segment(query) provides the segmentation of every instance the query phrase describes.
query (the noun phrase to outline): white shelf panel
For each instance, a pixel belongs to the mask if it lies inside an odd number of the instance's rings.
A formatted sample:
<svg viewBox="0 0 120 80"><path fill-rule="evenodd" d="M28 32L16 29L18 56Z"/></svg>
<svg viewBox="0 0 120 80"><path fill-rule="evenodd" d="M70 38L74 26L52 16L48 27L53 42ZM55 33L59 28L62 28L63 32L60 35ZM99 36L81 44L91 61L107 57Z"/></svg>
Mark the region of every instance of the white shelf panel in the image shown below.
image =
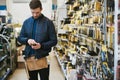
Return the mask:
<svg viewBox="0 0 120 80"><path fill-rule="evenodd" d="M67 80L67 76L66 71L63 66L61 62L57 53L56 51L55 54L57 58L59 64L64 75Z"/></svg>
<svg viewBox="0 0 120 80"><path fill-rule="evenodd" d="M66 30L60 29L58 30L58 34L66 34L68 32Z"/></svg>
<svg viewBox="0 0 120 80"><path fill-rule="evenodd" d="M118 14L120 14L120 8L118 11Z"/></svg>

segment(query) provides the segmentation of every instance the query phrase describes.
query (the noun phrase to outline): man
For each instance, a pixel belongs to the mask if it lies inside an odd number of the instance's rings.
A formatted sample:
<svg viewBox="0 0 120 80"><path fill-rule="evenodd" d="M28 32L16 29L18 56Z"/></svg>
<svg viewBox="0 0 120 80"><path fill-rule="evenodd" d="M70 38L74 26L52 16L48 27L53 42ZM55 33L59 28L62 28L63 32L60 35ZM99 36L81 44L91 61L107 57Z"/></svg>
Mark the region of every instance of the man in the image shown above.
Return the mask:
<svg viewBox="0 0 120 80"><path fill-rule="evenodd" d="M57 38L54 25L52 21L47 18L41 13L42 9L42 5L40 1L38 0L31 0L31 2L29 4L32 14L32 17L29 18L24 21L20 34L18 38L18 41L21 43L26 45L24 53L25 53L25 60L26 60L34 56L35 60L39 60L43 58L44 58L43 61L47 61L45 59L46 56L48 56L50 51L51 51L51 47L55 46L57 43ZM30 79L28 80L38 80L38 76L37 76L39 72L40 78L40 80L49 80L49 74L48 67L42 67L42 68L35 70L34 69L32 70L29 69L28 74L29 72ZM41 63L38 64L43 65L43 63L47 63L45 62ZM32 63L31 63L31 64L35 65Z"/></svg>

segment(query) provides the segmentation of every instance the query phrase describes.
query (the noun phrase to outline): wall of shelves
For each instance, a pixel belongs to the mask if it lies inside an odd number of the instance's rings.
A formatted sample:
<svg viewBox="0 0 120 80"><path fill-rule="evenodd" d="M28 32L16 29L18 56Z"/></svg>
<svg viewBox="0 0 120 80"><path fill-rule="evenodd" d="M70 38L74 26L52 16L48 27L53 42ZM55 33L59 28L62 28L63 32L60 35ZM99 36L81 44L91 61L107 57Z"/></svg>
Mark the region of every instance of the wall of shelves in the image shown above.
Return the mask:
<svg viewBox="0 0 120 80"><path fill-rule="evenodd" d="M56 47L56 54L58 59L60 59L59 62L61 64L60 62L63 61L62 64L64 64L66 66L66 70L63 67L63 72L66 71L66 72L65 76L67 76L67 80L71 80L69 75L71 75L72 70L75 70L77 72L74 74L72 74L77 76L75 80L85 80L92 79L92 80L96 79L109 80L113 80L114 78L114 54L114 30L115 30L114 26L114 1L110 1L113 2L111 5L109 5L107 4L111 2L108 0L67 0L65 1L67 8L67 18L64 19L60 26L61 32L59 30L58 33L58 44ZM62 29L64 31L62 34ZM106 10L107 8L107 12Z"/></svg>
<svg viewBox="0 0 120 80"><path fill-rule="evenodd" d="M16 68L17 57L15 56L17 55L15 42L14 30L11 26L5 25L0 25L1 26L0 33L0 80L7 80L7 76L8 77L10 73L14 72L14 71Z"/></svg>

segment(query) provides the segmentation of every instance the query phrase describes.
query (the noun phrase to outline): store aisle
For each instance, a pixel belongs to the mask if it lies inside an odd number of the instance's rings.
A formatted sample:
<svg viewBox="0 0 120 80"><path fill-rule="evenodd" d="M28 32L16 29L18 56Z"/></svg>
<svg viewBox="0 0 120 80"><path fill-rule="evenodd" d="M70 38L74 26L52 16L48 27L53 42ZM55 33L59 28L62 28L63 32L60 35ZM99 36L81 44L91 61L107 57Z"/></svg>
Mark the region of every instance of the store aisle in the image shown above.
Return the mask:
<svg viewBox="0 0 120 80"><path fill-rule="evenodd" d="M50 57L51 61L50 59L51 63L50 70L50 80L65 80L64 77L63 72L62 72L57 60L55 54L53 53L51 53Z"/></svg>
<svg viewBox="0 0 120 80"><path fill-rule="evenodd" d="M50 57L50 62L51 60L50 65L50 80L65 80L64 77L64 76L57 61L56 57L53 52L52 54L51 52ZM26 69L16 69L12 76L11 76L9 80L28 80L27 77L25 70ZM40 79L39 78L39 80L40 80Z"/></svg>

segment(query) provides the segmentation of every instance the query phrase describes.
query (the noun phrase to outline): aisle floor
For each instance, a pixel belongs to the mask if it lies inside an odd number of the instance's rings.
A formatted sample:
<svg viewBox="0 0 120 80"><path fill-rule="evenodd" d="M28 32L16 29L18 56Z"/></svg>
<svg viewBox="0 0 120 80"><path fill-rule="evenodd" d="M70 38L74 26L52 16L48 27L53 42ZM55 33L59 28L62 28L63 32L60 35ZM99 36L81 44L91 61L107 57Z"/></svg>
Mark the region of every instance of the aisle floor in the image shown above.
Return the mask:
<svg viewBox="0 0 120 80"><path fill-rule="evenodd" d="M50 75L49 80L65 80L63 73L61 70L61 69L57 61L55 54L52 52L50 55ZM25 70L26 69L16 69L14 73L11 75L9 80L28 80L27 77ZM40 79L39 78L39 80L40 80Z"/></svg>

